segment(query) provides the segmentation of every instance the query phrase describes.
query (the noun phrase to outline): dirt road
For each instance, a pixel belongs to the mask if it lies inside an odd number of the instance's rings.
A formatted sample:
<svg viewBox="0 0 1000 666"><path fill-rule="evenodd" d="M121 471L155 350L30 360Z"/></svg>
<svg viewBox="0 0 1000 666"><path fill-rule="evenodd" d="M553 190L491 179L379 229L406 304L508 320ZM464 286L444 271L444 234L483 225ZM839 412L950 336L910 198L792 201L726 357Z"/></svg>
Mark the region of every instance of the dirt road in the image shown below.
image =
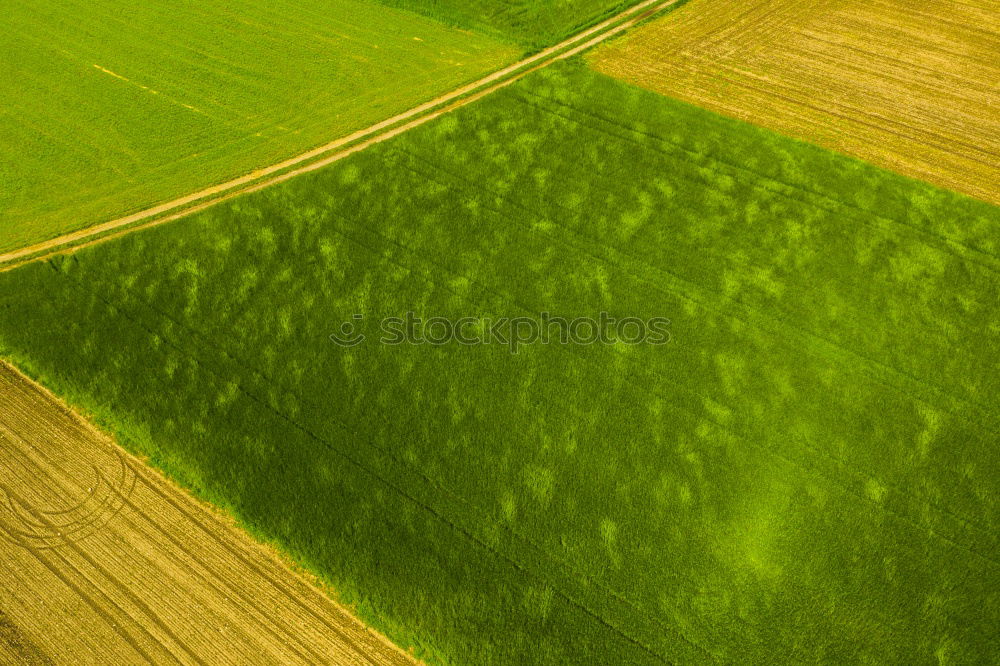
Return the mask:
<svg viewBox="0 0 1000 666"><path fill-rule="evenodd" d="M678 3L680 0L645 0L620 13L553 46L500 70L395 116L274 165L133 214L0 255L0 270L8 270L22 264L88 245L98 239L103 240L153 225L175 220L240 194L260 189L327 165L374 144L386 140L443 114L477 100L490 93L513 83L529 73L562 59L575 55L625 31L640 22Z"/></svg>
<svg viewBox="0 0 1000 666"><path fill-rule="evenodd" d="M324 663L351 664L409 664L412 660L305 581L220 514L198 502L128 454L10 366L0 363L0 562L0 663L106 663L261 664Z"/></svg>

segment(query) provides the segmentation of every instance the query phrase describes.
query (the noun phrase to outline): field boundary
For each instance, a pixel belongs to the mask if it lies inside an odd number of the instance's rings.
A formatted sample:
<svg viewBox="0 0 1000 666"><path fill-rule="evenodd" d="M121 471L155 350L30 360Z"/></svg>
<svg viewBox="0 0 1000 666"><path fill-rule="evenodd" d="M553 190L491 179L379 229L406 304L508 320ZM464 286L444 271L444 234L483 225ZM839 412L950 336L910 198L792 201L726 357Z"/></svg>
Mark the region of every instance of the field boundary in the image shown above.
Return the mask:
<svg viewBox="0 0 1000 666"><path fill-rule="evenodd" d="M586 59L594 70L631 84L912 178L994 205L1000 204L1000 171L994 166L1000 154L1000 126L994 118L999 95L994 83L1000 75L992 55L1000 33L982 3L962 3L952 11L943 3L926 3L917 11L901 0L872 3L859 0L825 0L821 3L792 3L787 0L760 0L739 4L719 0L707 0L696 10L636 31L627 44L608 45Z"/></svg>
<svg viewBox="0 0 1000 666"><path fill-rule="evenodd" d="M531 73L589 49L668 9L683 4L685 0L645 0L550 47L528 56L499 70L394 116L285 160L230 180L125 216L5 253L0 255L0 272L76 250L129 233L182 218L239 195L256 191L323 167L380 142L387 140L510 85Z"/></svg>
<svg viewBox="0 0 1000 666"><path fill-rule="evenodd" d="M205 603L206 588L253 622L236 642L255 651L266 644L253 642L259 633L282 643L286 626L271 621L277 616L310 623L299 643L286 646L303 660L328 660L338 656L374 664L417 664L415 656L364 621L319 580L299 568L287 555L255 537L225 512L199 498L141 458L127 451L111 436L5 358L0 358L0 394L14 386L13 395L30 396L30 400L44 405L62 430L72 426L75 435L61 440L88 452L102 451L131 471L130 487L112 490L122 506L114 512L104 509L124 532L116 536L157 534L173 555L177 571L199 571L207 587L197 591L197 603ZM89 550L94 535L66 537L59 548L47 548L14 539L0 540L0 548L47 568L91 607L99 600L92 594L82 595L101 579L120 586L110 564L97 560L97 550ZM196 647L187 647L191 636L175 633L178 617L162 614L154 597L128 591L135 611L126 614L123 605L108 606L102 617L111 624L111 629L126 645L155 661L147 651L183 651L192 662L204 662ZM62 494L71 496L86 484L79 481L79 469L41 451L40 444L24 438L23 422L0 422L25 469L34 469ZM46 652L30 642L28 632L18 632L17 618L26 619L36 639L47 619L26 616L23 603L12 618L0 608L0 656L5 643L46 656ZM51 532L62 527L55 520L62 512L48 510L27 500L20 491L0 483L0 497L5 497L9 506L17 506ZM178 541L183 535L172 533L148 513L150 498L174 511L204 540ZM252 583L285 601L284 615L261 614L252 593L243 589L239 583L252 578ZM199 557L198 543L209 543L240 569L232 574ZM94 565L97 578L84 580L73 557ZM329 631L330 642L316 644L311 637L316 630ZM343 646L344 653L329 652L329 648ZM8 528L0 521L0 537ZM117 517L123 507L125 516Z"/></svg>

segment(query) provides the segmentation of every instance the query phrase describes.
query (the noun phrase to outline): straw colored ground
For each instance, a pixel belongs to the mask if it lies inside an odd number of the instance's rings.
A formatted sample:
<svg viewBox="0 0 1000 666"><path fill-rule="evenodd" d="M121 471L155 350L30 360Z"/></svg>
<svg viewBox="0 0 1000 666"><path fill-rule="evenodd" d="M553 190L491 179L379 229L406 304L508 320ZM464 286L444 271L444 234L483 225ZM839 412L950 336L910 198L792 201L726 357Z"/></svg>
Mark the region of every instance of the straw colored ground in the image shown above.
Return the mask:
<svg viewBox="0 0 1000 666"><path fill-rule="evenodd" d="M0 663L258 663L407 664L412 660L303 581L216 512L201 505L127 454L10 366L0 363L0 561Z"/></svg>
<svg viewBox="0 0 1000 666"><path fill-rule="evenodd" d="M748 0L699 0L594 53L589 60L596 69L642 86L744 120L764 126L993 203L1000 203L1000 90L1000 8L994 0L971 0L959 3L936 0L915 3L904 0Z"/></svg>

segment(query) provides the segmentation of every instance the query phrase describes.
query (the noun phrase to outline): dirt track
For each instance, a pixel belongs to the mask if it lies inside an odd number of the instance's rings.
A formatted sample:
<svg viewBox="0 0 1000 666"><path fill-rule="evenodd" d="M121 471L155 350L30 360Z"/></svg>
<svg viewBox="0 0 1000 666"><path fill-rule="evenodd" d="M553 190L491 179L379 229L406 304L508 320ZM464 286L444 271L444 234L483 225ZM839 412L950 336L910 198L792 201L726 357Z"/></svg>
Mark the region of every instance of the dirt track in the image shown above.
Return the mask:
<svg viewBox="0 0 1000 666"><path fill-rule="evenodd" d="M0 254L0 270L8 270L27 262L40 260L56 254L85 246L94 242L181 218L232 197L278 183L300 174L320 168L374 144L384 141L448 112L477 100L490 93L513 83L528 74L554 62L577 54L619 34L640 22L676 4L679 0L645 0L608 19L560 43L473 82L395 116L279 163L226 182L118 219L106 222L27 247Z"/></svg>
<svg viewBox="0 0 1000 666"><path fill-rule="evenodd" d="M595 69L659 92L820 145L935 184L1000 205L1000 41L1000 5L991 0L911 2L907 0L748 0L696 0L677 12L591 54L590 60Z"/></svg>
<svg viewBox="0 0 1000 666"><path fill-rule="evenodd" d="M203 506L121 449L12 368L0 362L0 569L0 663L183 663L187 664L266 663L412 664L412 660L299 577L214 510Z"/></svg>

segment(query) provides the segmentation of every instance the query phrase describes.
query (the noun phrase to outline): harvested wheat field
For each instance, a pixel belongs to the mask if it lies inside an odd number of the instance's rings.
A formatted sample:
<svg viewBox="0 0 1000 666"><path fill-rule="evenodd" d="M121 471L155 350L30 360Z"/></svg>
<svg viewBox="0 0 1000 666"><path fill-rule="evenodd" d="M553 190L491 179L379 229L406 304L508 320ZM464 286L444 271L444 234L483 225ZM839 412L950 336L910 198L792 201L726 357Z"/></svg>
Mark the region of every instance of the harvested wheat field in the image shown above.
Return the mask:
<svg viewBox="0 0 1000 666"><path fill-rule="evenodd" d="M681 9L592 54L589 59L596 69L658 92L785 133L993 203L1000 203L1000 45L1000 6L993 0L970 0L960 3L937 0L915 3L904 0L747 0L696 0Z"/></svg>
<svg viewBox="0 0 1000 666"><path fill-rule="evenodd" d="M0 663L283 663L400 664L412 661L279 562L275 556L130 456L10 366L0 363L0 561Z"/></svg>

